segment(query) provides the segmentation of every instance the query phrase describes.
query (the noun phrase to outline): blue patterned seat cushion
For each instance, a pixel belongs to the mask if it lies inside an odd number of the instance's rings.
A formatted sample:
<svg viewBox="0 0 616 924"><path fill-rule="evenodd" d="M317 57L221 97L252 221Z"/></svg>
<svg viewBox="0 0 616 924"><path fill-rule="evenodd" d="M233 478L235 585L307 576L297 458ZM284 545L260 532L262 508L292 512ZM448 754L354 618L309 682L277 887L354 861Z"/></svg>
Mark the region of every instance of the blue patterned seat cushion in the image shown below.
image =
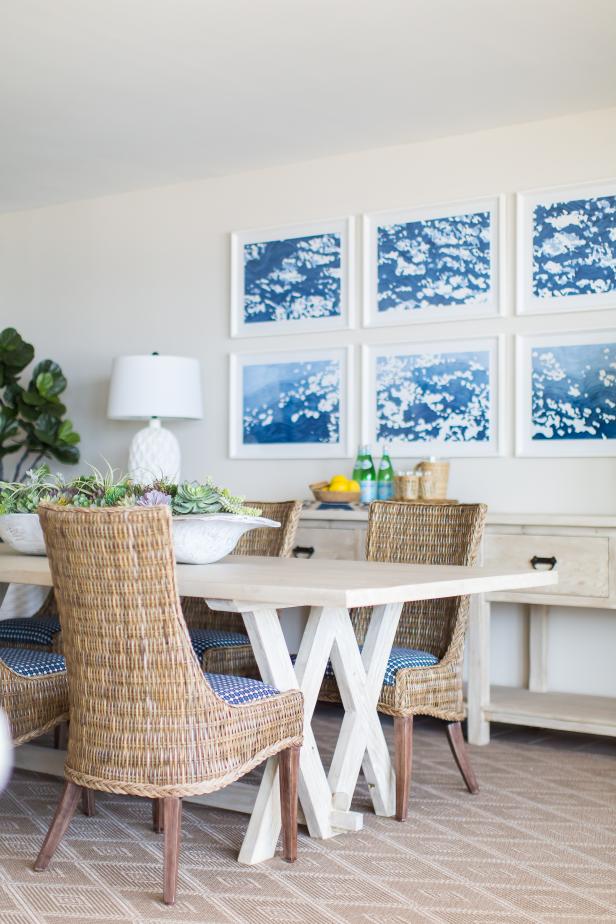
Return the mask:
<svg viewBox="0 0 616 924"><path fill-rule="evenodd" d="M242 633L224 631L212 629L189 629L189 633L193 648L200 661L205 651L212 649L250 645L248 636Z"/></svg>
<svg viewBox="0 0 616 924"><path fill-rule="evenodd" d="M60 624L58 619L54 617L38 618L24 617L26 618L12 618L0 621L0 645L17 646L25 644L51 645L54 635L60 632Z"/></svg>
<svg viewBox="0 0 616 924"><path fill-rule="evenodd" d="M231 705L238 705L276 695L279 691L259 681L249 678L236 676L216 674L205 672L204 676L209 685L217 695Z"/></svg>
<svg viewBox="0 0 616 924"><path fill-rule="evenodd" d="M55 653L29 649L9 648L0 648L0 660L16 673L25 677L36 677L60 672L65 670L65 661L63 656Z"/></svg>
<svg viewBox="0 0 616 924"><path fill-rule="evenodd" d="M384 677L383 684L388 686L395 685L397 672L402 669L428 667L438 664L439 659L430 653L421 650L401 648L392 648L386 668ZM327 678L334 678L334 673L331 661L328 661L324 676ZM294 664L296 655L292 655L292 660Z"/></svg>

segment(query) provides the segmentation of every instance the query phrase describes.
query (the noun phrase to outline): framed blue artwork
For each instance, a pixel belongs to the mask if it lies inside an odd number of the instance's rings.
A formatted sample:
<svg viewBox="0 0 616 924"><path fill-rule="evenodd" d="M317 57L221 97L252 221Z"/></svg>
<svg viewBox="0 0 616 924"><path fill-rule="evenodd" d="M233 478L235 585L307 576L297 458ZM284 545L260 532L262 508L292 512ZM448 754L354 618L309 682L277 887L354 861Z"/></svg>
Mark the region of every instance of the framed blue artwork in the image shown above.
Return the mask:
<svg viewBox="0 0 616 924"><path fill-rule="evenodd" d="M526 192L518 194L518 313L547 313L616 307L616 180L578 186Z"/></svg>
<svg viewBox="0 0 616 924"><path fill-rule="evenodd" d="M516 346L517 378L517 451L521 456L616 456L616 330L518 336Z"/></svg>
<svg viewBox="0 0 616 924"><path fill-rule="evenodd" d="M230 366L230 456L234 458L276 459L319 458L346 458L351 456L354 444L353 423L352 348L345 347L331 350L305 350L290 352L232 354Z"/></svg>
<svg viewBox="0 0 616 924"><path fill-rule="evenodd" d="M501 310L504 279L503 258L504 196L399 211L375 213L364 216L364 324L370 326L442 321L497 315Z"/></svg>
<svg viewBox="0 0 616 924"><path fill-rule="evenodd" d="M420 456L489 456L498 454L500 448L502 337L495 336L475 339L364 347L363 364L363 440L372 444L387 443L392 453L406 458Z"/></svg>
<svg viewBox="0 0 616 924"><path fill-rule="evenodd" d="M339 329L350 326L353 307L353 219L342 219L254 231L239 232L231 234L231 336L246 337Z"/></svg>

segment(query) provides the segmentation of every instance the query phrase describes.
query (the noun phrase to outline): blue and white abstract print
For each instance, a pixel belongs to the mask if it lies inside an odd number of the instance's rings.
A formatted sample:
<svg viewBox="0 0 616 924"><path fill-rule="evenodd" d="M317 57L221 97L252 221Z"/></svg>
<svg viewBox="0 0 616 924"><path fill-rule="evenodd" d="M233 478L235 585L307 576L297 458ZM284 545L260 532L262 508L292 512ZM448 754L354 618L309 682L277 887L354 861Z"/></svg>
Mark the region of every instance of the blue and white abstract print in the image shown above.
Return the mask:
<svg viewBox="0 0 616 924"><path fill-rule="evenodd" d="M534 205L533 214L533 244L532 291L535 298L546 299L598 295L616 291L616 194Z"/></svg>
<svg viewBox="0 0 616 924"><path fill-rule="evenodd" d="M616 440L616 342L536 346L531 350L531 375L532 441L580 440L588 441Z"/></svg>
<svg viewBox="0 0 616 924"><path fill-rule="evenodd" d="M244 365L242 372L242 438L244 444L335 444L340 443L341 364L336 359L316 360Z"/></svg>
<svg viewBox="0 0 616 924"><path fill-rule="evenodd" d="M398 308L411 312L422 309L487 303L491 294L492 279L491 228L491 212L488 210L377 226L377 309L380 314Z"/></svg>
<svg viewBox="0 0 616 924"><path fill-rule="evenodd" d="M376 355L376 438L380 441L402 441L408 443L444 442L449 443L487 443L491 438L491 394L490 351L472 350L406 354Z"/></svg>
<svg viewBox="0 0 616 924"><path fill-rule="evenodd" d="M341 316L341 281L342 239L340 233L323 233L278 240L248 243L243 244L244 289L243 322L250 325L283 321L332 318Z"/></svg>

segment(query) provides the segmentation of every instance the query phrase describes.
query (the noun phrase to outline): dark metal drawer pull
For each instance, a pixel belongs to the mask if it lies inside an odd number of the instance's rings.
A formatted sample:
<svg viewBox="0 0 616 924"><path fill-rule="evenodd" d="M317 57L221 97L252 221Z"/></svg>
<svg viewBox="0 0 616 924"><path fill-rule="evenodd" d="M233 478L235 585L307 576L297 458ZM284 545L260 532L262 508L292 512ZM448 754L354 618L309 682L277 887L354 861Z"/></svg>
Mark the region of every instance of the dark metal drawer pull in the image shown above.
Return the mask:
<svg viewBox="0 0 616 924"><path fill-rule="evenodd" d="M531 558L530 562L534 570L539 565L548 565L550 571L554 569L557 563L557 560L555 556L545 557L535 555Z"/></svg>
<svg viewBox="0 0 616 924"><path fill-rule="evenodd" d="M297 558L301 556L305 556L307 558L311 558L315 552L315 548L312 546L302 546L298 545L293 548L292 553L293 557Z"/></svg>

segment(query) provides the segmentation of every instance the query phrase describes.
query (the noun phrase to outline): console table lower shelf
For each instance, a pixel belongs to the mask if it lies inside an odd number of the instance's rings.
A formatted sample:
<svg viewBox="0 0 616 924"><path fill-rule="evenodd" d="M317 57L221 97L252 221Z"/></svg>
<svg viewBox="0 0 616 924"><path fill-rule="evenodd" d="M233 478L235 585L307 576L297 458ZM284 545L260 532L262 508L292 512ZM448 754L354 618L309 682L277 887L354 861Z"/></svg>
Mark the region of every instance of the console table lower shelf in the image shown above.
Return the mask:
<svg viewBox="0 0 616 924"><path fill-rule="evenodd" d="M526 689L500 686L491 686L490 691L490 699L483 709L484 718L488 721L616 737L616 698L595 696L582 694L551 692L537 692Z"/></svg>

